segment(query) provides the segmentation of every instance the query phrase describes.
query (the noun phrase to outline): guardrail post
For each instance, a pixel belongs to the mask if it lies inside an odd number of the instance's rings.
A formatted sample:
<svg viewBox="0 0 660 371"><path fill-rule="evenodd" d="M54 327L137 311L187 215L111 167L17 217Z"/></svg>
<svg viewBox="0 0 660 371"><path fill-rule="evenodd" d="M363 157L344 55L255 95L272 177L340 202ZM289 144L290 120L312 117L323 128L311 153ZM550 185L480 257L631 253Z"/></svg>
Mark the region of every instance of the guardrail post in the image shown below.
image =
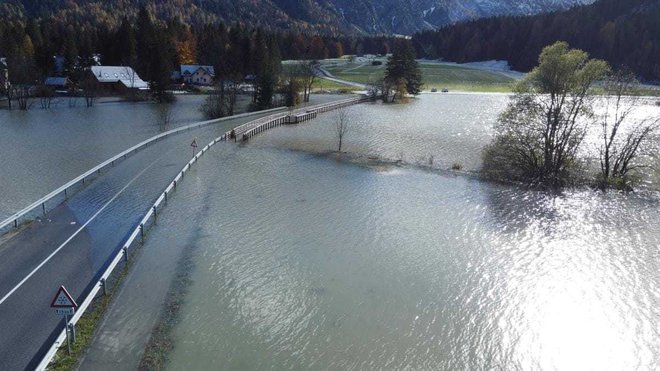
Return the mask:
<svg viewBox="0 0 660 371"><path fill-rule="evenodd" d="M177 181L175 180L173 181L174 187L175 190L177 186Z"/></svg>
<svg viewBox="0 0 660 371"><path fill-rule="evenodd" d="M64 189L65 199L68 199L67 189L66 188Z"/></svg>
<svg viewBox="0 0 660 371"><path fill-rule="evenodd" d="M124 261L127 262L128 262L128 251L127 247L123 247L122 252L123 250Z"/></svg>
<svg viewBox="0 0 660 371"><path fill-rule="evenodd" d="M144 243L144 224L140 224L140 228L141 242Z"/></svg>
<svg viewBox="0 0 660 371"><path fill-rule="evenodd" d="M46 214L45 207L45 203L42 203L42 209L44 216Z"/></svg>
<svg viewBox="0 0 660 371"><path fill-rule="evenodd" d="M164 198L167 203L168 200L168 195L167 191L165 192L164 193Z"/></svg>
<svg viewBox="0 0 660 371"><path fill-rule="evenodd" d="M68 325L70 333L71 333L71 339L72 343L75 343L76 341L76 333L75 326L73 323L69 323Z"/></svg>
<svg viewBox="0 0 660 371"><path fill-rule="evenodd" d="M154 223L158 222L157 221L157 207L155 206L153 206L154 216Z"/></svg>
<svg viewBox="0 0 660 371"><path fill-rule="evenodd" d="M107 285L106 280L105 278L101 278L100 283L101 289L104 296L107 295Z"/></svg>
<svg viewBox="0 0 660 371"><path fill-rule="evenodd" d="M17 224L18 219L15 219L14 222L14 227L17 228L18 228L18 222Z"/></svg>

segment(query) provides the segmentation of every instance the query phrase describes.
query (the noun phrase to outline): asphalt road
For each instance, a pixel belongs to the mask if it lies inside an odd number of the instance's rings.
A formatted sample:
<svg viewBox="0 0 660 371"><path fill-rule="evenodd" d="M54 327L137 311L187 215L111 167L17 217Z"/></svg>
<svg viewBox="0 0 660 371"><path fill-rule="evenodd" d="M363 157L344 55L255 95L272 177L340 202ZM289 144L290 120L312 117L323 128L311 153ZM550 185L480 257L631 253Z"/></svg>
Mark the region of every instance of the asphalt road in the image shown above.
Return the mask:
<svg viewBox="0 0 660 371"><path fill-rule="evenodd" d="M117 165L91 182L83 189L43 217L0 244L0 335L0 370L34 369L63 327L63 321L50 307L50 303L60 285L64 285L80 304L111 259L159 195L188 161L193 153L190 144L194 137L201 148L230 128L255 118L254 116L189 131L169 137L150 146Z"/></svg>
<svg viewBox="0 0 660 371"><path fill-rule="evenodd" d="M328 71L325 69L321 67L317 68L318 72L317 74L321 76L323 78L334 82L346 85L361 89L367 89L367 85L365 84L344 80L337 78Z"/></svg>

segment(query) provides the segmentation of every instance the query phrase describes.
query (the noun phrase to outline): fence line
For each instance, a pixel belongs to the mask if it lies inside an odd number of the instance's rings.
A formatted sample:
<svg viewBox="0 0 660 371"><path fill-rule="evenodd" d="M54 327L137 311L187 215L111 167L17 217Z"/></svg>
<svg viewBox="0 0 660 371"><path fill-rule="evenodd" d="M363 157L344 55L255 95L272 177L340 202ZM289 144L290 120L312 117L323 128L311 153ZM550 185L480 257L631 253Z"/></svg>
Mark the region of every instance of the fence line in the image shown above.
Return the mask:
<svg viewBox="0 0 660 371"><path fill-rule="evenodd" d="M162 133L145 140L94 167L81 175L72 180L21 210L15 213L0 223L0 236L7 227L12 226L17 229L20 224L22 218L38 209L41 209L40 214L45 215L47 211L47 203L58 196L64 196L64 200L68 199L69 194L68 190L77 185L82 184L91 176L99 174L103 170L114 165L118 162L159 140L181 132L225 121L284 109L281 108L271 109L271 110L256 112L252 112L211 120L203 121L191 124Z"/></svg>

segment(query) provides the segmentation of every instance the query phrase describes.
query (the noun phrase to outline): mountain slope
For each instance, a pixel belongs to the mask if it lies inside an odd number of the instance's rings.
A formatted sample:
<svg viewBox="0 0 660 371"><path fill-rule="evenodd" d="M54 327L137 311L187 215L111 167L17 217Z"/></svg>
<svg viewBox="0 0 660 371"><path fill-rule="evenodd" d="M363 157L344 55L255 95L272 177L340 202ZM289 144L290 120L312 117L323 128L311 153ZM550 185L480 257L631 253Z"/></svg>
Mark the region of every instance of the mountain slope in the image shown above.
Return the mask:
<svg viewBox="0 0 660 371"><path fill-rule="evenodd" d="M411 34L417 31L435 28L461 21L499 15L525 15L564 9L593 2L595 0L109 0L105 1L95 0L0 0L0 17L47 18L52 17L75 21L116 23L122 18L134 16L139 5L145 4L161 19L178 18L187 24L201 24L218 21L230 22L241 21L249 25L275 29L316 30L334 33L358 33Z"/></svg>
<svg viewBox="0 0 660 371"><path fill-rule="evenodd" d="M367 32L376 32L408 34L427 29L437 28L449 24L468 20L501 15L527 15L566 9L577 5L590 4L595 0L406 0L365 0L361 1L349 0L330 0L333 5L348 22Z"/></svg>

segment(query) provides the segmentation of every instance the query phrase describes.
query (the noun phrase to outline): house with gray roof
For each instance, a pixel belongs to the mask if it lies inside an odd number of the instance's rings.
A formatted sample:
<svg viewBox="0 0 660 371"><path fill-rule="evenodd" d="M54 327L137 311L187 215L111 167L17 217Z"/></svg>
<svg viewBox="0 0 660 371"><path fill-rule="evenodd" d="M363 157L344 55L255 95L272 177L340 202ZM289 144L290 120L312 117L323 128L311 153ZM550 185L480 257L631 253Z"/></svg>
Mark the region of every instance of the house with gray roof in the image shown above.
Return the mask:
<svg viewBox="0 0 660 371"><path fill-rule="evenodd" d="M188 84L199 85L204 85L208 86L213 84L215 79L215 71L213 66L207 65L181 65L180 70L180 77L184 83Z"/></svg>
<svg viewBox="0 0 660 371"><path fill-rule="evenodd" d="M90 69L90 74L100 85L103 90L117 91L134 90L148 90L149 86L148 83L141 79L139 75L129 66L92 66Z"/></svg>
<svg viewBox="0 0 660 371"><path fill-rule="evenodd" d="M47 77L44 82L44 85L55 89L64 90L69 89L73 87L73 84L71 80L67 77Z"/></svg>

